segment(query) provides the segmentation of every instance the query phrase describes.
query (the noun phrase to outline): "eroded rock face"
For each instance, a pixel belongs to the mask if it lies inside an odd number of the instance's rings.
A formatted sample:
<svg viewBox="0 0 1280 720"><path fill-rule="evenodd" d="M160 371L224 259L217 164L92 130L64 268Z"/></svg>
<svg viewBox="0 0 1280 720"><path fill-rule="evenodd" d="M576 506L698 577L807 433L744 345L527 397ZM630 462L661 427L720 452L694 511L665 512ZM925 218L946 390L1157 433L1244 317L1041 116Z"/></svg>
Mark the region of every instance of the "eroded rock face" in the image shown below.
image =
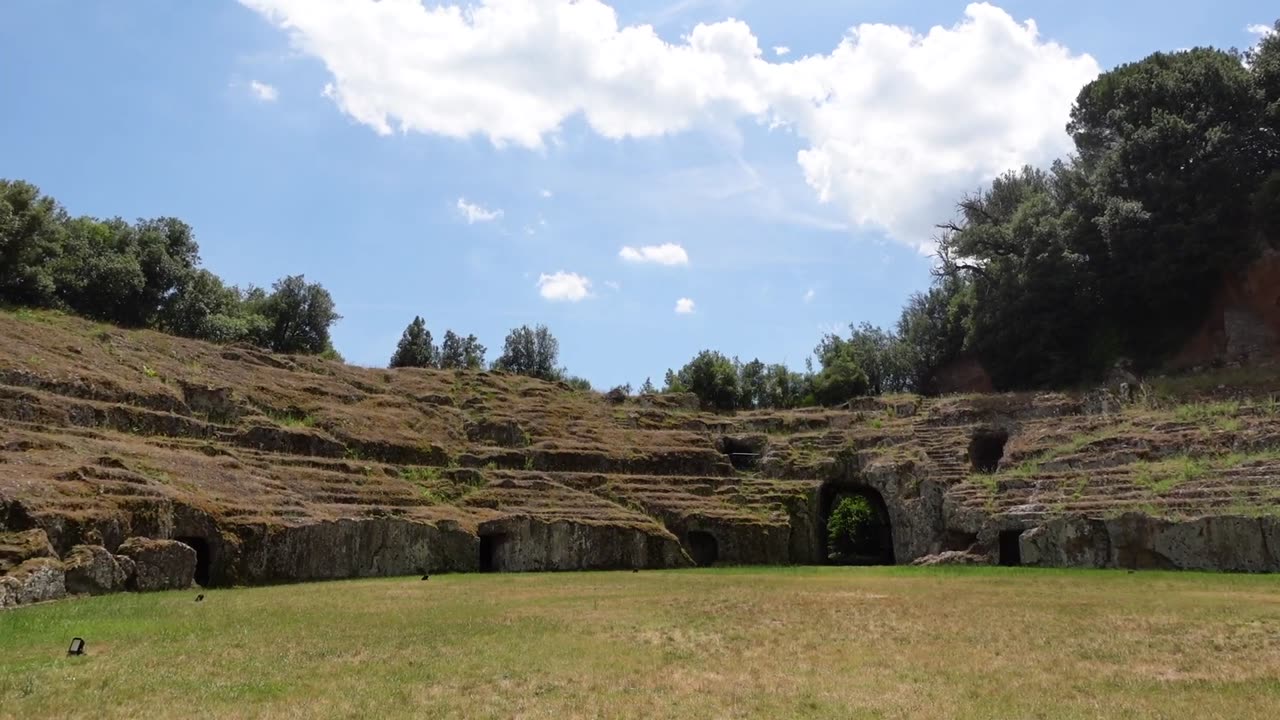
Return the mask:
<svg viewBox="0 0 1280 720"><path fill-rule="evenodd" d="M517 421L510 419L487 419L467 425L466 430L468 438L474 442L483 442L493 445L512 448L523 447L529 444L527 431Z"/></svg>
<svg viewBox="0 0 1280 720"><path fill-rule="evenodd" d="M477 536L442 522L440 526L396 518L341 520L292 527L264 528L260 526L240 528L240 555L236 568L236 581L248 584L257 583L404 575L426 572L476 570L477 562Z"/></svg>
<svg viewBox="0 0 1280 720"><path fill-rule="evenodd" d="M1025 531L1019 538L1020 553L1023 564L1050 567L1104 568L1109 565L1111 556L1109 535L1104 521L1075 516L1054 519L1045 525Z"/></svg>
<svg viewBox="0 0 1280 720"><path fill-rule="evenodd" d="M1019 540L1024 564L1057 567L1200 570L1246 572L1280 572L1280 558L1272 548L1280 547L1280 518L1264 517L1215 516L1181 521L1152 517L1137 512L1103 520L1075 516L1054 519L1042 526L1026 531Z"/></svg>
<svg viewBox="0 0 1280 720"><path fill-rule="evenodd" d="M235 423L243 414L243 410L232 389L225 387L217 387L180 380L179 384L184 400L191 411L206 416L213 422L226 423Z"/></svg>
<svg viewBox="0 0 1280 720"><path fill-rule="evenodd" d="M17 591L19 586L17 580L7 576L0 576L0 608L7 608L17 605Z"/></svg>
<svg viewBox="0 0 1280 720"><path fill-rule="evenodd" d="M693 553L692 535L702 534L702 544L707 543L706 536L714 545L714 564L729 565L747 565L752 564L779 565L791 563L791 539L793 528L787 523L759 522L745 522L740 519L695 516L687 518L664 517L664 524L682 540L692 559L697 560Z"/></svg>
<svg viewBox="0 0 1280 720"><path fill-rule="evenodd" d="M127 540L118 547L117 554L130 558L136 566L132 589L144 592L189 588L193 580L197 559L195 550L183 543L171 540L163 540L135 537Z"/></svg>
<svg viewBox="0 0 1280 720"><path fill-rule="evenodd" d="M46 532L42 529L32 529L20 532L0 533L0 575L10 572L30 559L39 558L58 558Z"/></svg>
<svg viewBox="0 0 1280 720"><path fill-rule="evenodd" d="M68 593L97 595L123 591L128 578L126 571L117 560L105 547L93 545L79 545L72 548L64 559L66 589Z"/></svg>
<svg viewBox="0 0 1280 720"><path fill-rule="evenodd" d="M614 525L598 525L567 521L544 521L532 518L508 518L481 524L477 560L480 568L504 571L599 570L612 569L685 567L692 563L674 536L658 528L646 529Z"/></svg>
<svg viewBox="0 0 1280 720"><path fill-rule="evenodd" d="M0 580L0 606L21 605L64 598L66 594L64 572L61 562L54 558L40 557L25 561Z"/></svg>

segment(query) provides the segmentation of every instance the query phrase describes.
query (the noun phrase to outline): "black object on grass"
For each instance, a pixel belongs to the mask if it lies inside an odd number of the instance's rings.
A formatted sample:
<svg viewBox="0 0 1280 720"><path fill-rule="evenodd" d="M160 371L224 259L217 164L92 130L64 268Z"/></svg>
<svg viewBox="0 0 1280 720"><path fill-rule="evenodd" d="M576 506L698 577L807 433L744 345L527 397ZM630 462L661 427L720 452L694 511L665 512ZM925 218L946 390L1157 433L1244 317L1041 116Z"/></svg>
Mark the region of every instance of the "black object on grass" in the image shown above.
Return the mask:
<svg viewBox="0 0 1280 720"><path fill-rule="evenodd" d="M429 580L430 576L429 574L424 574L421 578L422 582L423 581Z"/></svg>
<svg viewBox="0 0 1280 720"><path fill-rule="evenodd" d="M67 652L68 656L80 656L85 654L85 641L81 638L77 637L72 640Z"/></svg>
<svg viewBox="0 0 1280 720"><path fill-rule="evenodd" d="M195 597L195 602L202 602L204 598L204 594L198 594L196 598Z"/></svg>

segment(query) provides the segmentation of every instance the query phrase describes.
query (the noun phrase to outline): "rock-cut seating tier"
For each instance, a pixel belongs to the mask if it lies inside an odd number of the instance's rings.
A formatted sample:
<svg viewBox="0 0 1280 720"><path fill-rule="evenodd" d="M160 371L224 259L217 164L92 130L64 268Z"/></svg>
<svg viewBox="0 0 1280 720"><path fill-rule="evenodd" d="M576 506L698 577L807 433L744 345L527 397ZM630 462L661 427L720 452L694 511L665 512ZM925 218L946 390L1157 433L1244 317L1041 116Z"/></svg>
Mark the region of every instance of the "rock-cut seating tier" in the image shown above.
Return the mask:
<svg viewBox="0 0 1280 720"><path fill-rule="evenodd" d="M44 532L50 551L4 567L0 574L22 573L24 594L109 592L121 586L131 538L178 541L191 550L194 579L203 586L440 571L674 567L705 563L825 563L825 523L835 500L853 493L872 499L887 530L882 556L900 564L935 556L1009 562L1119 566L1137 557L1152 566L1215 565L1155 548L1166 529L1138 532L1135 517L1157 520L1178 533L1207 518L1246 518L1232 533L1265 533L1280 504L1280 429L1274 373L1223 394L1211 383L1170 384L1164 397L1119 404L1092 396L1013 394L926 399L909 395L853 400L839 408L747 411L730 414L703 413L689 394L613 398L525 377L493 372L358 368L314 357L280 355L245 346L222 346L97 324L56 313L0 311L0 533ZM1088 559L1055 550L1058 527L1106 535ZM1247 562L1226 558L1221 569L1279 569L1269 553Z"/></svg>

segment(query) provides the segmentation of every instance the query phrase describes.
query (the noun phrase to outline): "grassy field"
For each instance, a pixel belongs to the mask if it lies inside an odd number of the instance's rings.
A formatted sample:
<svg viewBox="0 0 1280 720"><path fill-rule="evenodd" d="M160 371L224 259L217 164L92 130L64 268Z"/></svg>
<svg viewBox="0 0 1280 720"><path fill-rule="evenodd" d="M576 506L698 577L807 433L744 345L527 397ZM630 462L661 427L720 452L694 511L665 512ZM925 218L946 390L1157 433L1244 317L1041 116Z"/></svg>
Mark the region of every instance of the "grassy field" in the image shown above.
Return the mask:
<svg viewBox="0 0 1280 720"><path fill-rule="evenodd" d="M210 591L202 604L193 602L196 591L145 595L124 594L0 612L0 717L454 717L907 718L1280 717L1280 577L1002 569L806 568L604 573L439 576ZM88 656L68 659L64 649L74 634L87 638Z"/></svg>

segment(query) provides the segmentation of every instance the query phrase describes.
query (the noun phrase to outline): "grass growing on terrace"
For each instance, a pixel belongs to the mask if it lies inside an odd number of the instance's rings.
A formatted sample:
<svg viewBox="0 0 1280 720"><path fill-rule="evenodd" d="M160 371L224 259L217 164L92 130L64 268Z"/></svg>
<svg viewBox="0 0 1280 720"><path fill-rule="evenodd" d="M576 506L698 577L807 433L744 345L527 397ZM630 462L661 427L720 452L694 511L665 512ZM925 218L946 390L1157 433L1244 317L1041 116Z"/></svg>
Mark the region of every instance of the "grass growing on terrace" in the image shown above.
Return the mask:
<svg viewBox="0 0 1280 720"><path fill-rule="evenodd" d="M1192 707L1212 717L1269 718L1280 715L1280 579L1272 577L1003 569L809 568L509 575L458 575L209 591L204 603L193 603L195 592L110 596L0 612L0 717L41 717L696 717L970 718L1179 717ZM74 634L88 639L88 657L66 658L64 649Z"/></svg>

